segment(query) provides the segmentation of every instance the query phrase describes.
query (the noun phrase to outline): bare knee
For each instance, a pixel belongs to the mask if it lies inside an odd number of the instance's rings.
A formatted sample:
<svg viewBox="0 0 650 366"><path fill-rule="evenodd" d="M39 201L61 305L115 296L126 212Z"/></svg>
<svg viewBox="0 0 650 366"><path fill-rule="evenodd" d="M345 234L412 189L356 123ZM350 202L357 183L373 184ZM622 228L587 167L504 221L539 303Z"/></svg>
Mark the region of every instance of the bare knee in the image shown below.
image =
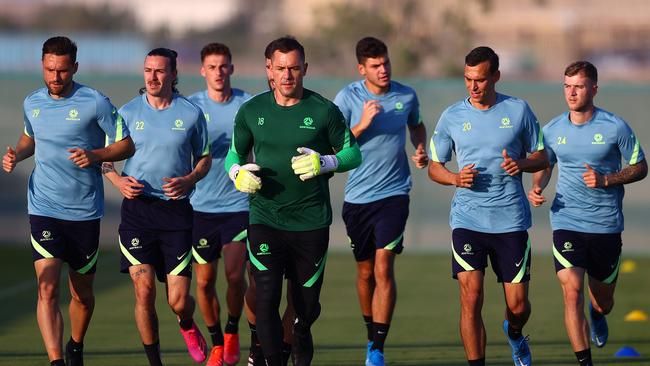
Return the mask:
<svg viewBox="0 0 650 366"><path fill-rule="evenodd" d="M135 285L135 292L136 306L142 306L149 307L154 305L155 301L155 284L148 284L140 283Z"/></svg>
<svg viewBox="0 0 650 366"><path fill-rule="evenodd" d="M240 268L235 268L231 269L228 269L225 274L227 283L229 287L241 288L244 284L244 278L243 273Z"/></svg>
<svg viewBox="0 0 650 366"><path fill-rule="evenodd" d="M576 290L564 290L564 303L567 308L577 308L581 309L584 305L584 297L582 293Z"/></svg>
<svg viewBox="0 0 650 366"><path fill-rule="evenodd" d="M368 266L359 266L357 269L357 277L359 281L367 282L369 283L374 282L374 271L372 267Z"/></svg>
<svg viewBox="0 0 650 366"><path fill-rule="evenodd" d="M479 291L466 291L461 296L461 309L463 313L469 316L475 315L479 315L481 311L483 299L483 294Z"/></svg>
<svg viewBox="0 0 650 366"><path fill-rule="evenodd" d="M212 290L214 290L215 286L216 279L212 276L207 276L203 275L199 276L197 274L196 279L197 290L204 292L208 292Z"/></svg>
<svg viewBox="0 0 650 366"><path fill-rule="evenodd" d="M374 269L374 278L378 286L382 286L383 287L391 285L394 281L394 273L392 268L387 266L380 266Z"/></svg>

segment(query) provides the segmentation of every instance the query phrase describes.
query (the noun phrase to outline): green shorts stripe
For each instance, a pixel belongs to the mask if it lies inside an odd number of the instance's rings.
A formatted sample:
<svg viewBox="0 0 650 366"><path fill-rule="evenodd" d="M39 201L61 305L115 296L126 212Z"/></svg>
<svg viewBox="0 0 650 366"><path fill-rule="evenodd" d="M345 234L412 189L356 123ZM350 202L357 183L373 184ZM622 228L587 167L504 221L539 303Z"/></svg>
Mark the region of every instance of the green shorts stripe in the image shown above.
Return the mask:
<svg viewBox="0 0 650 366"><path fill-rule="evenodd" d="M200 255L196 250L195 248L192 248L192 255L196 262L200 264L208 264L208 262L200 256Z"/></svg>
<svg viewBox="0 0 650 366"><path fill-rule="evenodd" d="M243 241L243 239L247 237L247 229L245 229L238 234L232 239L232 242L239 241Z"/></svg>
<svg viewBox="0 0 650 366"><path fill-rule="evenodd" d="M190 263L192 258L192 254L193 253L190 252L186 253L185 257L182 262L177 265L169 274L170 275L179 275Z"/></svg>
<svg viewBox="0 0 650 366"><path fill-rule="evenodd" d="M553 254L556 260L565 268L570 268L574 267L572 263L570 263L567 259L562 256L560 252L556 249L554 245L552 246L553 250Z"/></svg>
<svg viewBox="0 0 650 366"><path fill-rule="evenodd" d="M619 254L619 256L616 267L615 268L611 275L604 280L603 279L603 283L608 284L610 284L614 282L614 281L617 277L619 272L621 261L621 257Z"/></svg>
<svg viewBox="0 0 650 366"><path fill-rule="evenodd" d="M97 250L88 264L81 268L76 271L77 272L81 274L86 274L96 263L98 258L99 250Z"/></svg>
<svg viewBox="0 0 650 366"><path fill-rule="evenodd" d="M403 239L404 233L403 233L399 235L399 237L387 244L383 249L390 250L394 249L401 240Z"/></svg>
<svg viewBox="0 0 650 366"><path fill-rule="evenodd" d="M118 239L121 252L131 264L132 265L138 265L143 264L137 260L134 256L129 253L122 243L121 240L120 236L118 236Z"/></svg>
<svg viewBox="0 0 650 366"><path fill-rule="evenodd" d="M249 252L249 259L252 264L260 271L265 271L269 269L265 266L256 258L255 257L250 248L250 244L248 240L246 243L248 252Z"/></svg>
<svg viewBox="0 0 650 366"><path fill-rule="evenodd" d="M32 245L37 252L42 256L45 258L50 259L55 257L51 254L36 241L32 235L30 235Z"/></svg>
<svg viewBox="0 0 650 366"><path fill-rule="evenodd" d="M303 285L303 287L308 287L308 288L312 287L317 280L322 276L325 266L327 259L327 254L325 254L325 255L322 259L319 264L319 267L315 274L306 282Z"/></svg>
<svg viewBox="0 0 650 366"><path fill-rule="evenodd" d="M521 268L520 270L515 277L511 282L512 283L520 283L526 272L526 269L530 267L527 266L529 255L530 255L531 243L530 236L527 241L527 245L525 250L524 257L521 263Z"/></svg>
<svg viewBox="0 0 650 366"><path fill-rule="evenodd" d="M475 270L472 266L467 263L461 256L456 253L453 246L453 242L451 243L453 256L457 263L466 271L471 271Z"/></svg>

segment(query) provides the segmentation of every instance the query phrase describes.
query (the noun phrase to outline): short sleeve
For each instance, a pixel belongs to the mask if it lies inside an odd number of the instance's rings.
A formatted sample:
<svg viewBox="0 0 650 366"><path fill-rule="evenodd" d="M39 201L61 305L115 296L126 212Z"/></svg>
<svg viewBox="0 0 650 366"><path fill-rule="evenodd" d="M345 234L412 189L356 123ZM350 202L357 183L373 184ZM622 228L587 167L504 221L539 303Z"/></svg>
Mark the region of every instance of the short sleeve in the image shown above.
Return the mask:
<svg viewBox="0 0 650 366"><path fill-rule="evenodd" d="M356 143L356 141L345 119L343 114L336 105L332 105L329 112L328 129L328 138L332 147L337 151L350 147Z"/></svg>
<svg viewBox="0 0 650 366"><path fill-rule="evenodd" d="M122 117L117 110L112 104L108 98L100 94L97 98L96 115L97 122L100 127L106 134L106 145L109 145L117 141L120 141L129 136L130 133Z"/></svg>
<svg viewBox="0 0 650 366"><path fill-rule="evenodd" d="M617 127L617 141L618 147L623 158L628 165L634 165L644 160L644 152L636 136L628 124L623 121L620 121Z"/></svg>
<svg viewBox="0 0 650 366"><path fill-rule="evenodd" d="M408 125L415 126L419 125L422 121L420 115L419 105L419 101L416 93L414 91L413 96L412 107L408 116L408 120L407 121Z"/></svg>
<svg viewBox="0 0 650 366"><path fill-rule="evenodd" d="M347 88L345 88L338 92L333 102L338 107L339 111L342 115L347 126L351 126L351 120L352 110L348 104L349 99L347 96L348 93L346 92Z"/></svg>
<svg viewBox="0 0 650 366"><path fill-rule="evenodd" d="M32 110L28 110L28 108L27 104L24 104L24 134L32 138L34 134L31 122L29 118L30 114L33 117L36 113L36 117L40 111L36 109Z"/></svg>
<svg viewBox="0 0 650 366"><path fill-rule="evenodd" d="M529 153L533 153L544 149L544 139L542 131L537 118L528 104L526 102L522 117L523 129L522 134L525 150Z"/></svg>
<svg viewBox="0 0 650 366"><path fill-rule="evenodd" d="M546 144L545 143L544 148L547 153L547 156L550 164L553 165L557 163L557 157L552 147L552 144ZM547 125L546 127L542 129L543 133L543 139L546 141L551 141L551 134Z"/></svg>
<svg viewBox="0 0 650 366"><path fill-rule="evenodd" d="M445 163L451 160L454 147L452 137L449 132L447 114L446 110L441 116L435 128L429 144L429 156L432 161L441 163Z"/></svg>
<svg viewBox="0 0 650 366"><path fill-rule="evenodd" d="M194 127L194 132L191 137L191 143L193 155L195 161L204 156L209 155L210 151L208 138L207 125L204 115L200 109L198 109L198 116L197 121Z"/></svg>

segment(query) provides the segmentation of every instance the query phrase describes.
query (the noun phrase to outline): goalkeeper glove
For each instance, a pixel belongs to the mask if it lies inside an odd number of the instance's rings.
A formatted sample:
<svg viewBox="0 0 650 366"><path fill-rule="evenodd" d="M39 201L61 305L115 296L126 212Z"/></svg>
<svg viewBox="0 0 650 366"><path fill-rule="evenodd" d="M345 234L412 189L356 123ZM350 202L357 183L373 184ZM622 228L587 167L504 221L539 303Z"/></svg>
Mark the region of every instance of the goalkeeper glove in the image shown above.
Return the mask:
<svg viewBox="0 0 650 366"><path fill-rule="evenodd" d="M229 169L229 177L233 182L236 189L242 192L251 194L257 192L261 188L262 184L261 179L253 173L259 171L260 167L256 164L250 163L242 166L235 164Z"/></svg>
<svg viewBox="0 0 650 366"><path fill-rule="evenodd" d="M300 147L296 150L302 155L292 157L292 168L302 181L315 177L315 176L327 173L337 169L338 165L338 160L335 155L321 155L317 152L311 149L304 147Z"/></svg>

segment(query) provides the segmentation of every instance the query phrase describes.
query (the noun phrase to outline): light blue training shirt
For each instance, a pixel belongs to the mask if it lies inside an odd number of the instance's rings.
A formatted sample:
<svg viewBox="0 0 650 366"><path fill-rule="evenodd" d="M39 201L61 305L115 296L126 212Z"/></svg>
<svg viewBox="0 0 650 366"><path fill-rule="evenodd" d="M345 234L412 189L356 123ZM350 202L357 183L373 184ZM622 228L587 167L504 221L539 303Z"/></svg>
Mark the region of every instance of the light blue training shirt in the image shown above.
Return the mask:
<svg viewBox="0 0 650 366"><path fill-rule="evenodd" d="M30 176L28 186L28 214L73 221L84 221L102 217L104 212L104 202L103 181L101 173L101 162L86 168L80 168L67 158L70 156L69 148L79 148L87 150L99 149L129 136L129 131L108 98L96 90L74 82L71 94L65 98L55 99L49 95L47 88L41 88L28 95L24 101L24 133L35 141L35 150L34 154L35 166Z"/></svg>
<svg viewBox="0 0 650 366"><path fill-rule="evenodd" d="M171 105L161 110L154 109L147 100L147 93L143 93L124 105L119 111L129 129L136 148L135 154L130 158L126 160L122 174L134 177L144 185L143 194L152 197L168 200L162 189L162 185L167 184L161 179L185 176L192 171L197 160L201 157L209 154L209 147L205 119L200 108L181 95L175 93L172 98Z"/></svg>
<svg viewBox="0 0 650 366"><path fill-rule="evenodd" d="M586 124L576 125L569 120L569 111L551 120L543 129L550 164L557 163L559 172L556 188L556 195L550 211L550 219L553 230L561 229L591 233L618 233L624 230L624 222L622 204L624 193L623 185L604 188L588 188L583 180L583 175L587 170L586 163L597 172L604 175L620 171L622 167L621 160L625 160L626 164L633 165L644 160L644 153L633 131L625 121L614 114L596 107L592 117Z"/></svg>
<svg viewBox="0 0 650 366"><path fill-rule="evenodd" d="M429 156L433 161L445 163L451 160L453 151L456 155L459 169L469 164L474 164L479 173L474 179L472 188L457 188L451 203L450 225L453 229L460 228L487 233L502 233L527 230L531 225L531 215L526 193L523 188L521 175L509 176L500 165L503 161L502 150L506 149L509 156L514 159L521 159L534 152L544 149L543 137L538 121L528 104L523 100L498 93L496 104L487 110L480 110L471 105L468 98L460 101L449 107L442 113L430 142Z"/></svg>
<svg viewBox="0 0 650 366"><path fill-rule="evenodd" d="M200 107L204 114L207 126L208 137L212 159L212 167L207 176L197 183L196 189L192 195L190 201L195 211L211 213L223 213L248 211L248 194L237 191L232 182L223 168L232 137L235 116L239 108L251 95L242 90L233 88L231 97L224 103L216 102L209 97L206 90L191 95L188 99Z"/></svg>
<svg viewBox="0 0 650 366"><path fill-rule="evenodd" d="M415 126L421 123L418 99L414 89L391 80L389 91L382 95L372 94L367 88L363 79L348 85L337 94L334 101L343 114L350 129L360 122L364 104L367 100L377 100L383 108L373 119L371 124L357 139L362 155L362 162L359 167L350 171L345 189L345 201L350 203L361 204L373 202L385 198L398 195L405 195L409 193L412 185L409 166L409 160L405 152L406 130L406 125Z"/></svg>

